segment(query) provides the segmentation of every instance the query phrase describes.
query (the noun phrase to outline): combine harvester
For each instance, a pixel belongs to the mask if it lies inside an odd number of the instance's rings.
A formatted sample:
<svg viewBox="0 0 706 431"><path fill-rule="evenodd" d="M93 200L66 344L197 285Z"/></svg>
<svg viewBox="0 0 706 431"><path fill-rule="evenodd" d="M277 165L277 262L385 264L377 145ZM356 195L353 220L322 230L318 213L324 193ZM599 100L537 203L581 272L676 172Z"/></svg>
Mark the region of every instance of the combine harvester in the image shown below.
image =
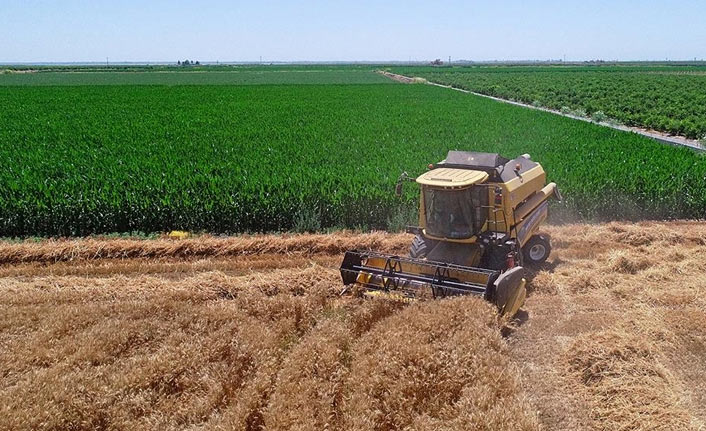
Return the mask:
<svg viewBox="0 0 706 431"><path fill-rule="evenodd" d="M411 245L410 258L356 250L346 252L340 270L346 290L355 286L369 296L380 296L406 301L421 298L441 298L454 295L477 294L497 305L500 314L514 316L523 304L526 296L524 264L537 265L546 260L551 250L549 240L538 233L540 225L548 216L548 198L562 199L555 183L546 184L546 175L541 165L531 160L529 155L523 155L513 160L494 154L472 152L450 151L444 161L429 165L429 171L415 179L402 174L396 188L397 194L401 196L403 181L415 181L421 186L419 227L408 227L408 232L417 234Z"/></svg>

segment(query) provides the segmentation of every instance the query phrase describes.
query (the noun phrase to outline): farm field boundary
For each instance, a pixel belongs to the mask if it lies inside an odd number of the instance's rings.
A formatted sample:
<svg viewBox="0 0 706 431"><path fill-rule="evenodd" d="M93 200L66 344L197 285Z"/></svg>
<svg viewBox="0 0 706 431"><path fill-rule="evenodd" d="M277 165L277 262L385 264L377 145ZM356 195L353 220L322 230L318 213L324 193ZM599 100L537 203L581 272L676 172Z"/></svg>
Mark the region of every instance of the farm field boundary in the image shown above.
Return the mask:
<svg viewBox="0 0 706 431"><path fill-rule="evenodd" d="M501 102L532 109L546 112L581 121L592 123L622 131L631 132L650 138L659 142L675 146L684 146L699 151L706 151L706 149L699 141L680 136L673 136L654 130L650 130L638 127L627 126L620 124L616 124L609 122L597 122L589 118L579 116L543 107L501 98L460 88L436 82L430 81L424 78L417 78L393 73L385 71L380 71L380 73L396 81L404 83L419 83L423 82L435 86L449 89Z"/></svg>

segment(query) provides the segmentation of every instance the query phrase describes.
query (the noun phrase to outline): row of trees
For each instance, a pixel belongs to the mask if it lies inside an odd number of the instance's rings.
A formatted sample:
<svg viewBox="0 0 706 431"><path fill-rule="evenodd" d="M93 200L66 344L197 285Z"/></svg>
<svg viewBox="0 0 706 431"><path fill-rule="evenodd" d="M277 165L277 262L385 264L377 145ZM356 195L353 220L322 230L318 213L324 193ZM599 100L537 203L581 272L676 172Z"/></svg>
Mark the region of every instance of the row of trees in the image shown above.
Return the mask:
<svg viewBox="0 0 706 431"><path fill-rule="evenodd" d="M193 62L187 59L183 61L178 61L177 65L178 64L180 66L196 66L200 65L200 62L198 61L193 61Z"/></svg>

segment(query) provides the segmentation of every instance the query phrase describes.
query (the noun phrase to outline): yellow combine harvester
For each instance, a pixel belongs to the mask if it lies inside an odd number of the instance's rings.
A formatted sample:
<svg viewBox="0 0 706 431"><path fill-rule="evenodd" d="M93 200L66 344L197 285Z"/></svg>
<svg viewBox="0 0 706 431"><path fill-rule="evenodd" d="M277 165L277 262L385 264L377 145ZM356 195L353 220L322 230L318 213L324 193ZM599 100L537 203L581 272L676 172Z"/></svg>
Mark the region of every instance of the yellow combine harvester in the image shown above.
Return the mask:
<svg viewBox="0 0 706 431"><path fill-rule="evenodd" d="M416 181L421 187L418 227L409 227L408 231L416 234L411 246L410 258L365 251L346 251L340 270L345 285L363 288L367 295L380 295L403 300L422 298L440 298L453 295L477 294L496 304L501 314L514 315L524 303L526 292L523 264L540 264L546 260L550 252L549 240L538 233L539 226L546 219L548 212L548 198L562 199L555 183L546 184L546 175L540 164L533 161L526 154L511 161L497 154L450 151L446 159L434 165L429 165L429 170L415 179L403 174L397 184L397 193L401 194L404 180Z"/></svg>

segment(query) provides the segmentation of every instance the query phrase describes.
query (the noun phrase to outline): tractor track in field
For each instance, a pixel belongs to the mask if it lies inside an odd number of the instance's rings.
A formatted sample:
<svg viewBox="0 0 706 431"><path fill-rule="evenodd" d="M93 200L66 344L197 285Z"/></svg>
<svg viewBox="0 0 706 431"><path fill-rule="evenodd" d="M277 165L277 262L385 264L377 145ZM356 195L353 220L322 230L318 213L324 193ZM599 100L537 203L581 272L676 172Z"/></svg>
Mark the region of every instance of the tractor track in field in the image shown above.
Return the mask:
<svg viewBox="0 0 706 431"><path fill-rule="evenodd" d="M546 227L555 248L546 265L529 273L529 298L518 318L507 327L498 322L492 307L475 297L402 305L339 296L341 285L337 269L343 249L370 248L390 253L403 254L412 236L405 234L266 235L235 237L198 237L186 239L82 239L0 244L0 400L0 429L384 429L639 429L703 429L706 422L706 285L705 281L706 222L589 223Z"/></svg>
<svg viewBox="0 0 706 431"><path fill-rule="evenodd" d="M383 75L396 81L408 84L415 83L424 83L435 86L449 89L517 106L546 112L581 121L587 122L622 131L635 133L652 139L661 143L676 146L681 146L702 152L706 150L701 142L681 136L670 135L660 131L631 126L624 125L606 121L602 122L597 122L589 118L575 115L544 107L528 104L521 102L501 98L460 88L427 80L423 78L418 78L401 75L385 71L378 71Z"/></svg>

